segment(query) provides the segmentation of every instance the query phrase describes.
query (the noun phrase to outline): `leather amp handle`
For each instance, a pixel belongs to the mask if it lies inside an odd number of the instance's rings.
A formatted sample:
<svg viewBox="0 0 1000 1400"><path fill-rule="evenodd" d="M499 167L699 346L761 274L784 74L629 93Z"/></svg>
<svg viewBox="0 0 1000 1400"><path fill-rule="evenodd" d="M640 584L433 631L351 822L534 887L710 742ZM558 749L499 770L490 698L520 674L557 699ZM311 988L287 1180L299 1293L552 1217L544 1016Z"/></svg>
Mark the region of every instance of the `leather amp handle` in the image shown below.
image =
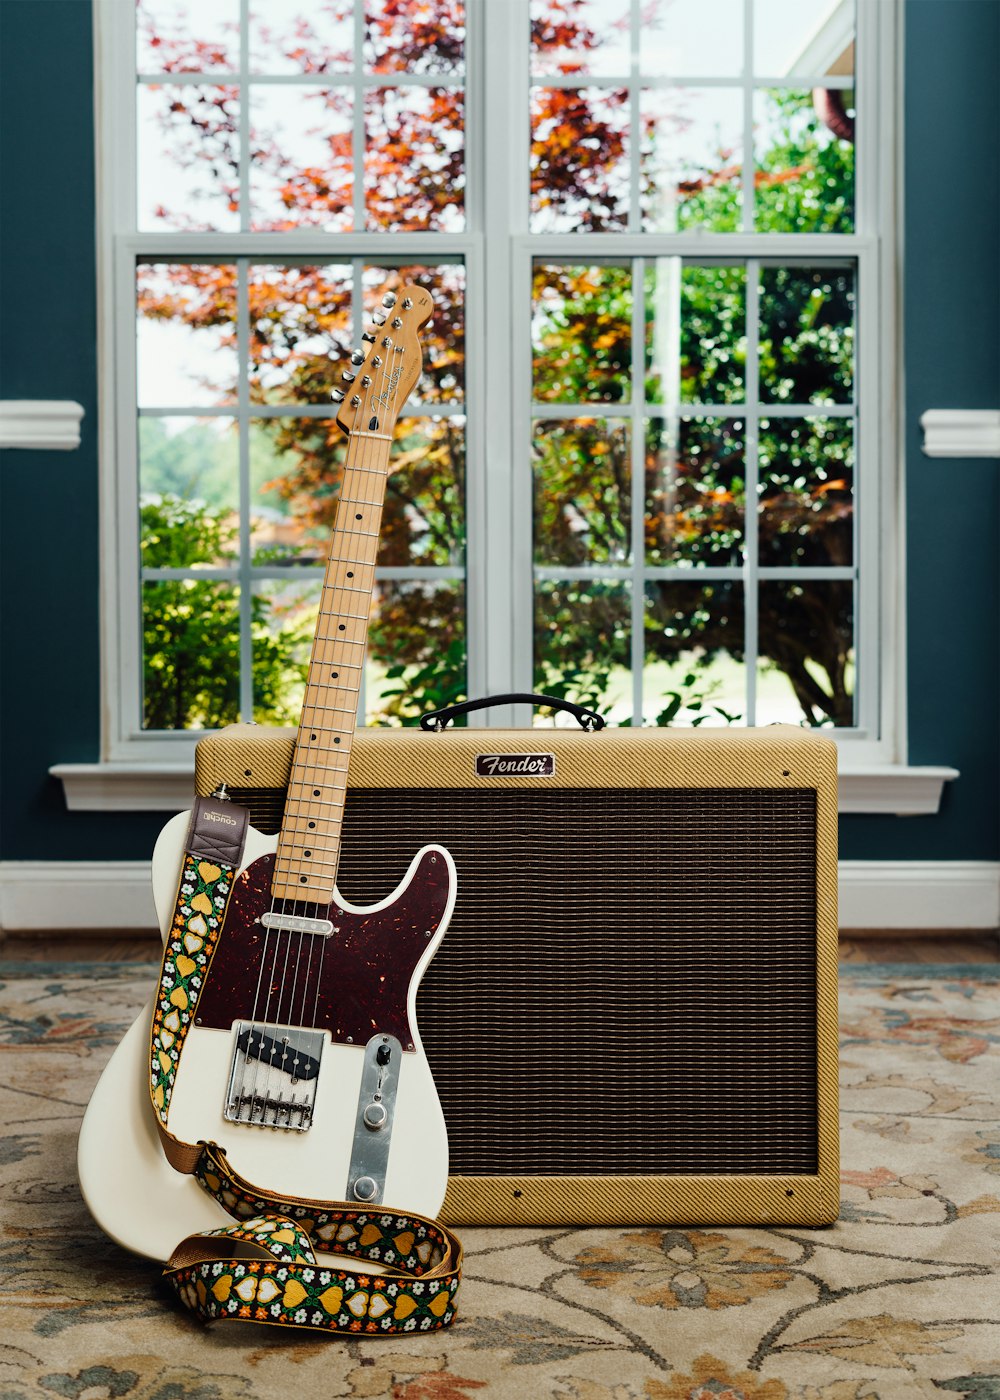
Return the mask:
<svg viewBox="0 0 1000 1400"><path fill-rule="evenodd" d="M524 703L534 706L545 706L571 714L585 731L596 731L606 727L606 719L596 711L567 700L540 693L510 693L461 702L425 713L420 719L420 725L423 730L438 731L443 730L453 718L476 711L505 704Z"/></svg>

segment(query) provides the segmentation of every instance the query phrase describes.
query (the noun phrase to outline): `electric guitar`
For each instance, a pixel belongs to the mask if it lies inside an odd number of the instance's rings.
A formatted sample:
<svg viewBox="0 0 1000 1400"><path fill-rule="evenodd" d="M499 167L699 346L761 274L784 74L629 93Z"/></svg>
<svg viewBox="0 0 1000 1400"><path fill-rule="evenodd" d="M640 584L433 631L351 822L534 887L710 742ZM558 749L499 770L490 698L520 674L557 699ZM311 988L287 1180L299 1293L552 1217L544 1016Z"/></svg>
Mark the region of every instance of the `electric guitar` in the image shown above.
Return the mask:
<svg viewBox="0 0 1000 1400"><path fill-rule="evenodd" d="M382 902L361 909L341 898L335 886L350 750L355 727L393 426L419 376L422 360L418 333L433 311L428 291L408 284L398 297L389 292L344 377L349 388L334 390L339 425L348 435L344 472L280 835L269 838L249 826L219 936L192 1015L185 996L155 997L118 1046L93 1093L81 1130L77 1163L84 1197L100 1228L127 1249L163 1261L183 1236L229 1223L219 1204L193 1179L168 1165L150 1098L151 1017L153 1067L183 1024L184 1040L169 1101L169 1133L187 1144L219 1143L235 1172L260 1188L309 1199L371 1203L435 1216L447 1186L448 1148L443 1115L417 1027L415 1001L420 980L444 935L455 899L455 871L449 852L432 844L417 852L400 886ZM189 922L183 949L172 926L179 898L211 913L207 895L178 893L190 818L182 812L165 824L151 861L154 899L165 942L173 937L177 967L189 964L205 923ZM238 825L221 799L210 810L218 831Z"/></svg>

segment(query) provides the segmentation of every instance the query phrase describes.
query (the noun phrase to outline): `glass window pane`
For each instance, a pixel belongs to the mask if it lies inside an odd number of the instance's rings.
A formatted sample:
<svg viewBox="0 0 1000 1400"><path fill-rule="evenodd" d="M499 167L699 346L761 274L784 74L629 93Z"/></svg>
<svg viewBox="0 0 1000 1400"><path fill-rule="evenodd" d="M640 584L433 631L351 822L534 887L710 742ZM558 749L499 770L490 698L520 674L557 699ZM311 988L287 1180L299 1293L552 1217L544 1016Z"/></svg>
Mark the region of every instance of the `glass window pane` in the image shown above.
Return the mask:
<svg viewBox="0 0 1000 1400"><path fill-rule="evenodd" d="M399 581L379 583L375 591L366 670L366 723L380 725L414 723L424 712L467 698L465 596L464 582L450 581Z"/></svg>
<svg viewBox="0 0 1000 1400"><path fill-rule="evenodd" d="M465 530L465 417L456 415L437 417L404 418L398 421L382 522L378 561L381 566L461 566L464 560Z"/></svg>
<svg viewBox="0 0 1000 1400"><path fill-rule="evenodd" d="M287 0L251 0L249 11L249 52L251 73L275 76L296 73L319 74L348 72L353 68L354 48L354 0L325 0L321 3Z"/></svg>
<svg viewBox="0 0 1000 1400"><path fill-rule="evenodd" d="M225 565L239 557L239 523L238 432L233 418L215 416L206 418L140 417L138 425L142 565L146 568L192 568Z"/></svg>
<svg viewBox="0 0 1000 1400"><path fill-rule="evenodd" d="M759 561L762 566L850 566L853 562L853 489L854 471L853 424L847 419L763 419L760 424L758 521L759 527Z"/></svg>
<svg viewBox="0 0 1000 1400"><path fill-rule="evenodd" d="M758 231L799 233L820 232L850 233L854 228L854 123L853 92L817 89L810 92L775 90L758 91L754 97L755 161L755 227Z"/></svg>
<svg viewBox="0 0 1000 1400"><path fill-rule="evenodd" d="M854 6L851 0L754 0L754 72L766 78L817 77L827 75L852 75L854 71Z"/></svg>
<svg viewBox="0 0 1000 1400"><path fill-rule="evenodd" d="M187 72L237 71L239 67L239 0L198 0L193 23L190 11L196 7L178 3L174 0L139 0L136 7L137 69L144 74Z"/></svg>
<svg viewBox="0 0 1000 1400"><path fill-rule="evenodd" d="M583 88L532 88L531 197L531 231L535 233L613 231L627 228L629 205L629 100L627 90Z"/></svg>
<svg viewBox="0 0 1000 1400"><path fill-rule="evenodd" d="M253 154L250 170L251 227L256 231L280 231L297 227L317 228L332 233L353 228L352 94L344 89L279 84L251 87L251 142Z"/></svg>
<svg viewBox="0 0 1000 1400"><path fill-rule="evenodd" d="M854 724L854 611L853 588L851 581L831 580L793 582L766 580L759 587L759 648L757 724L780 721L815 726L850 726Z"/></svg>
<svg viewBox="0 0 1000 1400"><path fill-rule="evenodd" d="M718 566L741 565L745 526L745 438L743 421L682 418L646 420L646 492L645 509L646 559L650 565L694 564Z"/></svg>
<svg viewBox="0 0 1000 1400"><path fill-rule="evenodd" d="M327 557L347 438L333 419L281 418L251 419L249 439L251 553L253 565L321 565Z"/></svg>
<svg viewBox="0 0 1000 1400"><path fill-rule="evenodd" d="M854 330L855 280L853 268L764 266L760 282L760 390L762 402L842 404L851 402L854 378Z"/></svg>
<svg viewBox="0 0 1000 1400"><path fill-rule="evenodd" d="M321 581L268 580L253 583L251 629L253 682L253 720L261 724L297 725L299 721L313 636L316 628L321 591Z"/></svg>
<svg viewBox="0 0 1000 1400"><path fill-rule="evenodd" d="M666 5L644 6L639 51L640 72L650 77L739 76L743 68L744 0L670 0Z"/></svg>
<svg viewBox="0 0 1000 1400"><path fill-rule="evenodd" d="M567 266L535 262L533 280L532 335L534 396L535 401L574 403L625 402L630 397L632 286L630 266Z"/></svg>
<svg viewBox="0 0 1000 1400"><path fill-rule="evenodd" d="M746 321L745 267L683 263L678 257L648 259L646 277L647 401L673 405L684 403L741 403L745 397Z"/></svg>
<svg viewBox="0 0 1000 1400"><path fill-rule="evenodd" d="M464 199L464 97L460 88L382 87L365 92L366 153L365 158L365 197L369 231L462 231L465 226Z"/></svg>
<svg viewBox="0 0 1000 1400"><path fill-rule="evenodd" d="M250 328L249 389L254 403L326 403L348 361L352 346L352 274L349 264L300 264L278 265L256 264L249 268L248 287Z"/></svg>
<svg viewBox="0 0 1000 1400"><path fill-rule="evenodd" d="M627 75L630 67L630 0L577 0L569 6L562 0L531 0L531 73L542 76L555 73L578 73L582 75L606 76Z"/></svg>
<svg viewBox="0 0 1000 1400"><path fill-rule="evenodd" d="M461 403L465 393L465 269L463 263L441 263L394 266L368 265L364 271L364 294L366 319L381 306L380 298L387 289L398 292L407 283L418 283L430 292L434 305L431 323L420 331L423 360L422 374L411 399L418 404Z"/></svg>
<svg viewBox="0 0 1000 1400"><path fill-rule="evenodd" d="M231 232L239 229L239 89L235 86L190 84L141 84L137 90L137 217L139 230L205 230Z"/></svg>
<svg viewBox="0 0 1000 1400"><path fill-rule="evenodd" d="M632 707L630 663L630 584L587 579L536 583L535 597L534 636L534 690L596 708L606 714L610 723L623 723L631 719ZM533 712L535 725L551 723L544 710ZM568 716L556 721L563 724Z"/></svg>
<svg viewBox="0 0 1000 1400"><path fill-rule="evenodd" d="M645 597L645 660L643 682L643 722L658 725L721 726L743 721L747 707L744 652L744 595L742 582L726 581L702 583L668 580L647 583Z"/></svg>
<svg viewBox="0 0 1000 1400"><path fill-rule="evenodd" d="M364 0L365 33L364 58L366 71L380 73L408 72L427 73L461 73L464 61L465 23L465 0L423 0L418 4L400 4L398 0Z"/></svg>
<svg viewBox="0 0 1000 1400"><path fill-rule="evenodd" d="M740 229L742 217L742 158L743 98L740 89L675 87L642 91L640 98L642 119L642 198L643 226L647 231L668 232L698 227L721 233Z"/></svg>
<svg viewBox="0 0 1000 1400"><path fill-rule="evenodd" d="M533 429L534 515L534 557L537 564L578 566L589 563L625 563L630 555L630 441L628 423L616 419L536 420Z"/></svg>
<svg viewBox="0 0 1000 1400"><path fill-rule="evenodd" d="M236 268L230 264L139 264L137 268L137 383L139 407L196 407L234 403L237 384L236 320Z"/></svg>
<svg viewBox="0 0 1000 1400"><path fill-rule="evenodd" d="M239 589L230 583L195 579L143 582L142 590L143 689L142 728L149 730L170 730L212 728L236 722L239 717ZM190 529L194 522L176 518L176 529Z"/></svg>

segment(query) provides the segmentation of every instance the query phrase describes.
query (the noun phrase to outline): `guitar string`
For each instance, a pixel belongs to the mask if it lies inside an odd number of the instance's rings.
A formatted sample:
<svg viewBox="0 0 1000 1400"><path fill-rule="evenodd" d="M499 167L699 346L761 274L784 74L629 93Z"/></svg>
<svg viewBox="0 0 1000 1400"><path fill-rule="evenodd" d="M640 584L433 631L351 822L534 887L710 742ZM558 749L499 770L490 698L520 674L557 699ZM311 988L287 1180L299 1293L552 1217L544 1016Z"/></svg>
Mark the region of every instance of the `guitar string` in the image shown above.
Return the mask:
<svg viewBox="0 0 1000 1400"><path fill-rule="evenodd" d="M270 927L266 927L261 952L261 960L250 1025L261 1025L259 1034L263 1035L270 1018L270 1006L280 950L280 926L276 926L273 953L270 960L270 974L268 980L268 991L262 1022L257 1019L264 970L268 962ZM258 1055L255 1061L250 1107L250 1121L253 1121L257 1102L263 1042L258 1045ZM263 1101L261 1106L260 1121L264 1122L271 1081L271 1054L269 1054ZM241 1080L241 1097L246 1100L246 1077L247 1061L245 1057ZM345 561L344 556L331 550L328 567ZM277 898L272 890L270 910L271 916L275 913ZM357 427L363 409L360 405L355 413L353 428ZM281 897L281 914L287 913L287 897ZM337 531L333 545L340 546L342 532ZM280 997L279 993L279 1005L276 1009L275 1022L280 1018ZM287 947L286 943L286 965L287 961Z"/></svg>
<svg viewBox="0 0 1000 1400"><path fill-rule="evenodd" d="M361 458L364 463L365 480L360 485L361 497L341 495L339 509L346 504L356 504L367 508L379 504L379 500L368 500L368 463L374 456L374 439L365 437L362 442ZM282 1014L291 950L291 939L284 939L284 958L273 1021L276 1027L284 1021ZM391 375L393 356L387 352L378 385L369 387L365 405L359 405L354 418L355 430L363 409L370 414L374 387L378 389L377 403L382 394L386 378ZM270 1006L280 955L280 941L276 938L269 982L268 997L264 1012L264 1025L271 1023ZM320 772L326 782L328 772L318 761L299 766L298 782L319 782ZM304 931L300 931L299 943L293 963L294 975L289 1000L287 1021L290 1026L293 1022L294 1003ZM272 1074L274 1067L274 1053L269 1051L265 1073L264 1104L260 1120L264 1120L266 1104L271 1100ZM317 901L302 901L300 907L306 910L305 917L319 917L330 912L330 905L325 908ZM322 936L319 970L317 974L315 1003L317 1006L321 984L327 934ZM379 532L346 530L337 530L337 544L349 544L343 537L358 534L366 534L376 539ZM304 815L301 811L302 799L294 794L288 815L297 819ZM331 553L330 566L349 561L344 555ZM317 628L317 652L321 651L322 643L327 640ZM261 1060L258 1056L255 1072L255 1094ZM316 937L321 935L311 934L310 939L310 969L312 961L311 952ZM303 1014L308 983L304 982L303 991ZM282 897L282 913L286 913L287 897ZM321 608L320 621L326 615ZM379 495L384 494L384 480ZM292 900L293 911L298 901ZM397 396L393 393L393 407ZM391 351L392 346L387 346L386 351ZM305 1022L300 1020L298 1024L302 1026ZM352 463L351 468L358 464Z"/></svg>

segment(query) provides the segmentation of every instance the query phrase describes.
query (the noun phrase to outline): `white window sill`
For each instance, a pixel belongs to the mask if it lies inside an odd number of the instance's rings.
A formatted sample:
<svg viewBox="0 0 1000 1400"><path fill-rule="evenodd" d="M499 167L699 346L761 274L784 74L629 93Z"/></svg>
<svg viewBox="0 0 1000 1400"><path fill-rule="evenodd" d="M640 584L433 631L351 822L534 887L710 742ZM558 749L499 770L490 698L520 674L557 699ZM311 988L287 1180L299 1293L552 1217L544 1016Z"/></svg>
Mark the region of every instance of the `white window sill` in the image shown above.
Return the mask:
<svg viewBox="0 0 1000 1400"><path fill-rule="evenodd" d="M62 781L68 809L78 811L179 811L190 805L193 793L193 766L185 763L122 762L56 765L48 771ZM844 767L839 776L839 812L848 814L933 815L939 810L944 783L958 779L959 771L950 767L910 767L902 765L873 765L864 767Z"/></svg>

